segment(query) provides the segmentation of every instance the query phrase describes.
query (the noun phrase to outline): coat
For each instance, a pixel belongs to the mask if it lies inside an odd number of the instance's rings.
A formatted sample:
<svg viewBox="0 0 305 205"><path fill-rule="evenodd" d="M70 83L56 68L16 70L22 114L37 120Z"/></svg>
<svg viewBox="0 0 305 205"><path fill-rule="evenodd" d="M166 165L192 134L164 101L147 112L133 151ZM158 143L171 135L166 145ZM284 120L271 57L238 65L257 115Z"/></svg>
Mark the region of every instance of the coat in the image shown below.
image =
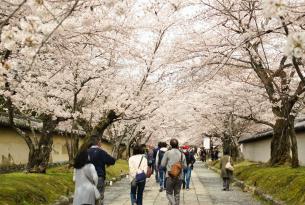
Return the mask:
<svg viewBox="0 0 305 205"><path fill-rule="evenodd" d="M233 172L226 169L225 167L228 161L229 161L229 156L230 158L230 162L233 167L233 162L232 157L231 157L228 155L224 155L220 160L220 161L221 177L224 178L232 178L233 174Z"/></svg>
<svg viewBox="0 0 305 205"><path fill-rule="evenodd" d="M88 153L90 161L95 167L98 177L102 177L104 179L106 178L106 174L105 165L114 165L115 163L115 159L105 151L99 147L95 145L93 146L92 146L88 149Z"/></svg>
<svg viewBox="0 0 305 205"><path fill-rule="evenodd" d="M172 149L166 152L165 153L161 162L161 167L165 167L167 171L166 173L166 177L170 177L169 176L168 172L171 170L172 165L180 161L183 161L181 162L182 164L182 170L187 167L185 155L177 149ZM184 178L183 177L183 171L181 171L179 178L180 179ZM182 157L182 160L181 159Z"/></svg>
<svg viewBox="0 0 305 205"><path fill-rule="evenodd" d="M147 159L144 155L140 154L138 154L130 157L128 162L129 166L129 178L131 182L136 176L136 174L138 174L142 172L147 173L148 164ZM142 158L142 162L141 160Z"/></svg>
<svg viewBox="0 0 305 205"><path fill-rule="evenodd" d="M164 147L160 148L160 149L157 153L156 157L155 166L158 170L159 169L159 165L161 164L162 158L161 161L159 161L160 156L159 158L160 152L160 151L164 152L163 156L162 159L163 158L165 153L167 150L167 148L165 147Z"/></svg>
<svg viewBox="0 0 305 205"><path fill-rule="evenodd" d="M100 198L100 194L97 188L98 178L97 173L93 164L87 164L80 169L74 169L74 174L73 178L75 181L75 190L74 194L73 205L75 205L90 204L95 205L95 200L99 198Z"/></svg>

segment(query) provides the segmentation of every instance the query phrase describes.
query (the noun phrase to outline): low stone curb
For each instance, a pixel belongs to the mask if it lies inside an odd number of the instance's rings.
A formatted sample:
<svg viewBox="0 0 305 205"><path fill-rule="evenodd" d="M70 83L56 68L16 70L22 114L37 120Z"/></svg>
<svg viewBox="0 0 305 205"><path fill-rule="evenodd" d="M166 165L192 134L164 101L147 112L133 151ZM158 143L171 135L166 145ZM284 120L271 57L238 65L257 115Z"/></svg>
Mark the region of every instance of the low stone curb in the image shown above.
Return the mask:
<svg viewBox="0 0 305 205"><path fill-rule="evenodd" d="M233 177L234 185L235 185L241 188L243 191L252 193L260 197L266 201L271 203L274 205L286 205L286 203L282 201L274 199L272 196L265 193L263 191L256 187L247 185L245 182L240 180L235 177ZM208 168L220 174L220 170L214 167L210 166L208 166Z"/></svg>
<svg viewBox="0 0 305 205"><path fill-rule="evenodd" d="M59 196L61 197L52 204L53 205L69 205L73 203L73 195L69 196L70 197L66 196ZM106 186L111 186L113 182L115 182L119 181L124 178L125 178L127 174L121 174L120 176L116 178L112 178L112 180L106 180L105 183Z"/></svg>

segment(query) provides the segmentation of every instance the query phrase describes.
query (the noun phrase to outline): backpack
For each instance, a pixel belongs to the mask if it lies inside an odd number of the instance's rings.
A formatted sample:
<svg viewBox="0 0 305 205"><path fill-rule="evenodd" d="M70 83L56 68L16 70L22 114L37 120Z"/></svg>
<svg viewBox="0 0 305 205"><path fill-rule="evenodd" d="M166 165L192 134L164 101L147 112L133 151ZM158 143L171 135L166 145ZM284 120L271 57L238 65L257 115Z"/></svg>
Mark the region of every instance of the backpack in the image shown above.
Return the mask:
<svg viewBox="0 0 305 205"><path fill-rule="evenodd" d="M158 164L160 167L161 163L161 162L165 153L164 151L159 150L158 158L159 156L158 160Z"/></svg>
<svg viewBox="0 0 305 205"><path fill-rule="evenodd" d="M171 166L171 170L168 173L170 177L175 178L179 177L179 176L182 171L182 167L183 153L181 153L181 160L175 163Z"/></svg>

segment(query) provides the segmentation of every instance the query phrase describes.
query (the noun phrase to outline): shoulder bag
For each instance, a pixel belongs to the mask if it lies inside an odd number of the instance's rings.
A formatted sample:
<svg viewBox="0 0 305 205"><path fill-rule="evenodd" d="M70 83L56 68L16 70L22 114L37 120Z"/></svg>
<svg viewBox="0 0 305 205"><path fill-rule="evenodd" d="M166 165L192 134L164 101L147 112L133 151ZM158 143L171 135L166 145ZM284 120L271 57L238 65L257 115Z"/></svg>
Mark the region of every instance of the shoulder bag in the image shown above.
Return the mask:
<svg viewBox="0 0 305 205"><path fill-rule="evenodd" d="M175 163L171 166L171 170L168 173L170 177L175 178L179 177L179 175L180 175L182 171L182 167L183 153L181 152L180 151L181 155L181 160Z"/></svg>
<svg viewBox="0 0 305 205"><path fill-rule="evenodd" d="M231 159L230 155L227 163L226 162L225 169L230 171L234 171L234 167L232 166L230 160L231 162L230 158Z"/></svg>
<svg viewBox="0 0 305 205"><path fill-rule="evenodd" d="M135 177L137 183L145 180L146 178L146 173L144 173L143 169L141 173L137 173ZM138 169L139 169L142 162L144 156L143 155L139 164Z"/></svg>

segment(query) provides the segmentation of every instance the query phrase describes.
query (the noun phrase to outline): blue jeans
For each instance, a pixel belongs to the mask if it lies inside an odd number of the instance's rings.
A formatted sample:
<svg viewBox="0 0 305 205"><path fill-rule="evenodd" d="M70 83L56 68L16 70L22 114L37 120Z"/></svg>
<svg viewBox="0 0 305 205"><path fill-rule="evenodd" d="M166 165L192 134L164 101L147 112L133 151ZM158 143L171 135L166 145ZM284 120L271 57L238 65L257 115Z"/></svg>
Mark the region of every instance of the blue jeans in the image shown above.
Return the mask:
<svg viewBox="0 0 305 205"><path fill-rule="evenodd" d="M191 176L192 169L189 167L188 167L184 169L183 172L183 180L185 184L187 189L189 189Z"/></svg>
<svg viewBox="0 0 305 205"><path fill-rule="evenodd" d="M146 181L144 181L136 183L136 186L132 186L131 184L131 190L130 194L131 198L131 204L134 205L134 204L138 205L142 205L143 203L143 194L145 186Z"/></svg>
<svg viewBox="0 0 305 205"><path fill-rule="evenodd" d="M159 180L160 188L165 188L165 171L163 169L159 169Z"/></svg>
<svg viewBox="0 0 305 205"><path fill-rule="evenodd" d="M154 163L153 166L154 171L155 175L155 178L156 182L159 182L159 172L156 165Z"/></svg>

